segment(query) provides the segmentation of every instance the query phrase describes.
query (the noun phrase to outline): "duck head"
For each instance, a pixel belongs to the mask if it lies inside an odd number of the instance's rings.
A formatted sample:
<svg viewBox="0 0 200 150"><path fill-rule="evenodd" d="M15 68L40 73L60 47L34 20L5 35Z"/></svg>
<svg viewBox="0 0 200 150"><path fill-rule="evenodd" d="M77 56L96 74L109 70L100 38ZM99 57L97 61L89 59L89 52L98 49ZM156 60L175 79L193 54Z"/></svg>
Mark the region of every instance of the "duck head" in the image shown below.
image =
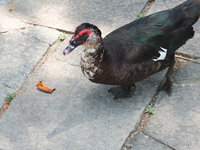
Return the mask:
<svg viewBox="0 0 200 150"><path fill-rule="evenodd" d="M68 54L74 50L77 46L85 44L88 38L89 36L90 38L90 35L94 32L99 35L101 36L101 32L95 25L87 23L82 23L84 24L79 25L76 29L74 34L69 42L69 46L67 46L65 50L63 52L64 55Z"/></svg>

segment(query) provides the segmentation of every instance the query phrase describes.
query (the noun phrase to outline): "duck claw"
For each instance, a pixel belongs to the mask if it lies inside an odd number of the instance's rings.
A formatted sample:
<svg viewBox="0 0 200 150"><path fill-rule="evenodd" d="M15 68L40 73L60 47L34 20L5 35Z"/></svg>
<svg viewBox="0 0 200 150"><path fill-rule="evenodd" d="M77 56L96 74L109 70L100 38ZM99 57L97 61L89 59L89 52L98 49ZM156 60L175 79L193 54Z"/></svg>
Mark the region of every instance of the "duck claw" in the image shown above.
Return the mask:
<svg viewBox="0 0 200 150"><path fill-rule="evenodd" d="M131 97L133 92L134 92L135 88L135 87L134 83L133 85L124 86L114 87L109 89L108 92L112 94L113 96L114 94L114 99L121 98L130 98Z"/></svg>
<svg viewBox="0 0 200 150"><path fill-rule="evenodd" d="M167 80L163 83L165 84L161 83L159 86L158 84L157 91L166 91L166 92L170 97L172 93L172 81L171 80Z"/></svg>

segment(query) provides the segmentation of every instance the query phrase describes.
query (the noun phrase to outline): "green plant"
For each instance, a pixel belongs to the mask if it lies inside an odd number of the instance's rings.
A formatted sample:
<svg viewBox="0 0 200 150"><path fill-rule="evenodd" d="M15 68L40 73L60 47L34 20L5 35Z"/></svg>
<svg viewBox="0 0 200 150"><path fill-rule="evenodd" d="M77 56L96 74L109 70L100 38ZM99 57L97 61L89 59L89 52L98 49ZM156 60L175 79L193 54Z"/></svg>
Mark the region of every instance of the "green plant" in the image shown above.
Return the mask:
<svg viewBox="0 0 200 150"><path fill-rule="evenodd" d="M8 103L10 104L12 100L13 100L16 95L15 93L11 93L7 94L7 96L4 100Z"/></svg>
<svg viewBox="0 0 200 150"><path fill-rule="evenodd" d="M155 113L151 105L148 105L145 110L145 113L148 113L154 115Z"/></svg>
<svg viewBox="0 0 200 150"><path fill-rule="evenodd" d="M67 38L67 35L63 33L62 32L59 36L59 38L62 42L63 41Z"/></svg>
<svg viewBox="0 0 200 150"><path fill-rule="evenodd" d="M8 0L8 4L12 4L14 2L10 0L9 2Z"/></svg>
<svg viewBox="0 0 200 150"><path fill-rule="evenodd" d="M138 13L137 16L136 20L137 19L139 19L145 16L143 13Z"/></svg>

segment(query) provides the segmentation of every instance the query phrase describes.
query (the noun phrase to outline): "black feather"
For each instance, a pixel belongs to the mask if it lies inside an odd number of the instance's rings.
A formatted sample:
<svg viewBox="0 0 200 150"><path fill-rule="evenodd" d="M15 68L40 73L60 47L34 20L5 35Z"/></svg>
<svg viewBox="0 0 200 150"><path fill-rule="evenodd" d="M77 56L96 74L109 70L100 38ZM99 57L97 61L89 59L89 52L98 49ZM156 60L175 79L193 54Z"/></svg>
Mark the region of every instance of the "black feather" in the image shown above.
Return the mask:
<svg viewBox="0 0 200 150"><path fill-rule="evenodd" d="M159 52L161 47L168 49L166 59L185 43L189 39L193 37L194 33L192 25L198 20L200 13L200 0L189 0L170 10L165 10L139 19L121 27L107 35L103 40L104 42L104 46L114 62L125 61L129 63L141 63L146 62L156 57L160 56Z"/></svg>

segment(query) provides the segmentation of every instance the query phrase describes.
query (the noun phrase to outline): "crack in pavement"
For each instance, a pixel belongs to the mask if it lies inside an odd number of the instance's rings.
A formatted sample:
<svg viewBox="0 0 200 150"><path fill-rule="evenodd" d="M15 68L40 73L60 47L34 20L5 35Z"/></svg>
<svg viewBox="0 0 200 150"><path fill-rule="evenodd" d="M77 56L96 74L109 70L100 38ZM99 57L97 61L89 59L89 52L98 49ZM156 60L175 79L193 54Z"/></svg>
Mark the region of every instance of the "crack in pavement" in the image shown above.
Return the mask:
<svg viewBox="0 0 200 150"><path fill-rule="evenodd" d="M32 23L28 22L23 22L22 20L22 22L30 25L37 26L44 27L56 30L60 32L63 32L67 34L74 34L74 32L65 30L63 29L56 28L48 26L37 24Z"/></svg>
<svg viewBox="0 0 200 150"><path fill-rule="evenodd" d="M40 42L41 42L50 46L52 46L52 45L48 43L37 38L33 36L29 36L29 35L18 30L20 33L29 37L35 39Z"/></svg>
<svg viewBox="0 0 200 150"><path fill-rule="evenodd" d="M3 83L1 83L3 86L11 89L13 88L8 85Z"/></svg>
<svg viewBox="0 0 200 150"><path fill-rule="evenodd" d="M9 33L7 32L13 31L26 30L24 29L29 28L31 27L26 27L24 26L19 28L13 29L11 29L7 31L0 32L0 34Z"/></svg>
<svg viewBox="0 0 200 150"><path fill-rule="evenodd" d="M82 67L78 64L74 64L69 62L66 62L62 60L56 58L52 58L52 60L53 60L64 63L68 64L72 66L79 67L79 68Z"/></svg>
<svg viewBox="0 0 200 150"><path fill-rule="evenodd" d="M185 57L190 59L194 59L195 60L200 58L200 56L192 56L189 54L184 53L176 51L178 52L174 53L177 55L175 56L180 56Z"/></svg>
<svg viewBox="0 0 200 150"><path fill-rule="evenodd" d="M194 83L182 84L181 83L177 84L173 84L176 86L185 86L183 87L187 86L191 86L198 85L200 84L200 82L196 82Z"/></svg>
<svg viewBox="0 0 200 150"><path fill-rule="evenodd" d="M166 147L170 148L172 150L176 150L176 149L169 145L164 142L161 141L151 136L150 136L147 134L143 132L134 132L133 134L132 132L131 139L128 139L132 142L130 143L131 142L127 143L126 144L124 148L123 146L121 150L131 150L134 145L135 141L136 143L139 137L137 136L140 134L141 134L146 137L152 139L157 142L160 143L160 144L165 146ZM141 143L141 145L146 147L146 146L150 145L148 143L144 144L146 143Z"/></svg>
<svg viewBox="0 0 200 150"><path fill-rule="evenodd" d="M176 149L169 145L164 142L161 141L151 136L150 136L144 132L141 133L146 136L147 136L147 137L152 139L161 144L173 150L177 150Z"/></svg>
<svg viewBox="0 0 200 150"><path fill-rule="evenodd" d="M29 75L33 73L39 69L47 60L49 57L55 50L61 42L58 38L52 45L49 45L49 47L43 55L43 56L38 62L33 69L29 74Z"/></svg>
<svg viewBox="0 0 200 150"><path fill-rule="evenodd" d="M5 32L0 32L0 34L3 34L8 32L10 31L3 31Z"/></svg>
<svg viewBox="0 0 200 150"><path fill-rule="evenodd" d="M145 14L146 15L150 9L153 4L156 0L148 0L143 8L140 12L141 14Z"/></svg>
<svg viewBox="0 0 200 150"><path fill-rule="evenodd" d="M183 60L190 61L197 64L200 64L200 62L198 60L200 57L192 56L191 56L188 54L177 52L176 51L175 57Z"/></svg>

